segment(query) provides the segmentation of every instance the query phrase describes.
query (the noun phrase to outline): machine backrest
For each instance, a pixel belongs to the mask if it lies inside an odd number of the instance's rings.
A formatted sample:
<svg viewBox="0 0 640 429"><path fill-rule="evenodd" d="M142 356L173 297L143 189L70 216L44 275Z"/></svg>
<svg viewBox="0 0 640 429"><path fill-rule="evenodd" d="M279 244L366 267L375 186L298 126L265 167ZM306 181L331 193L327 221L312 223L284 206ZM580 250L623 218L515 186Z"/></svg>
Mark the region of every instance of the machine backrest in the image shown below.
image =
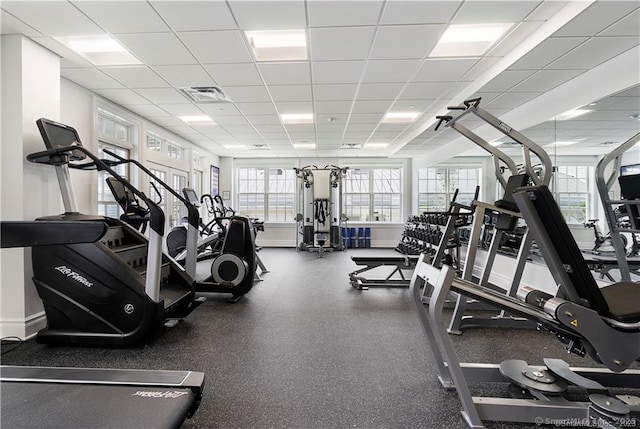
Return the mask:
<svg viewBox="0 0 640 429"><path fill-rule="evenodd" d="M606 316L609 312L609 307L594 278L552 194L547 186L542 185L523 188L514 193L514 198L535 240L542 252L546 262L556 282L560 285L559 293L571 301L575 296L600 314Z"/></svg>
<svg viewBox="0 0 640 429"><path fill-rule="evenodd" d="M499 200L495 202L495 206L505 209L516 212L519 210L514 200L513 195L516 190L517 189L527 185L529 182L529 176L526 174L518 174L508 177L507 183L503 197Z"/></svg>

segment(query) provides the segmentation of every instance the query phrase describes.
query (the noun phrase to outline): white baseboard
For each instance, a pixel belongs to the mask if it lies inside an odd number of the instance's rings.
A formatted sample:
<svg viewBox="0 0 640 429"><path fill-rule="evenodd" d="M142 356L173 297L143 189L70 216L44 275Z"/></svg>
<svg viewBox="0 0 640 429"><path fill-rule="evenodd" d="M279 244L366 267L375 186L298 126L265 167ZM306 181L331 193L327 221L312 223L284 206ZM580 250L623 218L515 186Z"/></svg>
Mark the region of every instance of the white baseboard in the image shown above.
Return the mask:
<svg viewBox="0 0 640 429"><path fill-rule="evenodd" d="M27 318L20 318L0 319L0 337L17 337L25 340L31 338L37 334L37 332L46 327L46 317L44 311L41 311Z"/></svg>

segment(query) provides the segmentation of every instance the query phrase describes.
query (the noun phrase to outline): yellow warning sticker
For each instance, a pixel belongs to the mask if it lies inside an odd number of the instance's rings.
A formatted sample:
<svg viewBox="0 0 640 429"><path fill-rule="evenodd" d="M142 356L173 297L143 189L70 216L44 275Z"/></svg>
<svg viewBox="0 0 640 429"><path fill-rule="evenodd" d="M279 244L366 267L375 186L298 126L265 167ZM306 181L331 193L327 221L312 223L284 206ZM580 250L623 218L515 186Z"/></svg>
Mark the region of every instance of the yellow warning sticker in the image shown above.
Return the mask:
<svg viewBox="0 0 640 429"><path fill-rule="evenodd" d="M571 321L570 324L575 327L579 326L578 325L578 321L579 320L575 319Z"/></svg>

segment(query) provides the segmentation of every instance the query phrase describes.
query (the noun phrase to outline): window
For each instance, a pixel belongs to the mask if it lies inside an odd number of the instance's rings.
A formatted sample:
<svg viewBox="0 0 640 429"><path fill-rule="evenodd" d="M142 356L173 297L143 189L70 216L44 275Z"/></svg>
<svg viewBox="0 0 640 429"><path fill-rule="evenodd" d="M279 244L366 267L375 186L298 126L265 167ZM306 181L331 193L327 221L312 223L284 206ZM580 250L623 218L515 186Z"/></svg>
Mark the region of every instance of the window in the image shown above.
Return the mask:
<svg viewBox="0 0 640 429"><path fill-rule="evenodd" d="M172 209L171 213L170 224L173 227L182 224L182 219L188 215L187 208L184 203L171 194ZM187 183L187 172L172 172L172 189L182 196L182 189L186 187Z"/></svg>
<svg viewBox="0 0 640 429"><path fill-rule="evenodd" d="M167 144L167 154L170 158L179 159L183 159L184 155L184 149L181 147L176 145L169 141Z"/></svg>
<svg viewBox="0 0 640 429"><path fill-rule="evenodd" d="M402 190L401 169L397 168L351 168L346 171L344 182L343 195L344 212L351 221L367 221L398 222L402 221L401 190Z"/></svg>
<svg viewBox="0 0 640 429"><path fill-rule="evenodd" d="M268 210L266 218L271 222L282 222L291 221L294 217L294 194L296 177L294 169L268 168L268 192L267 196L268 204Z"/></svg>
<svg viewBox="0 0 640 429"><path fill-rule="evenodd" d="M133 147L134 126L127 120L103 108L98 107L96 111L96 132L98 140L98 157L105 159L115 159L102 151L106 149L124 158L130 158ZM123 212L106 183L106 179L111 176L106 172L98 171L97 194L97 213L100 215L114 218L118 218ZM127 163L111 167L114 171L125 179L129 180L130 176L130 171Z"/></svg>
<svg viewBox="0 0 640 429"><path fill-rule="evenodd" d="M589 185L589 178L595 174L589 166L577 166L557 166L553 179L555 192L555 198L568 224L581 224L587 221L588 215Z"/></svg>
<svg viewBox="0 0 640 429"><path fill-rule="evenodd" d="M292 168L244 168L238 168L238 209L239 213L246 216L259 218L269 222L294 222L294 207L296 176Z"/></svg>
<svg viewBox="0 0 640 429"><path fill-rule="evenodd" d="M163 139L151 133L147 133L147 148L150 150L155 151L162 152L163 143Z"/></svg>
<svg viewBox="0 0 640 429"><path fill-rule="evenodd" d="M440 168L420 168L418 171L418 199L419 211L444 211L449 208L449 204L453 197L455 190L458 189L458 193L456 202L469 205L475 196L475 188L480 184L481 168L468 168L442 167Z"/></svg>
<svg viewBox="0 0 640 429"><path fill-rule="evenodd" d="M153 183L155 187L150 185L149 190L149 199L157 204L161 209L165 213L167 213L166 208L166 199L167 195L166 189L153 179L149 177L150 184ZM166 183L166 173L164 170L154 169L150 169L151 172L162 181ZM167 220L165 218L165 223Z"/></svg>

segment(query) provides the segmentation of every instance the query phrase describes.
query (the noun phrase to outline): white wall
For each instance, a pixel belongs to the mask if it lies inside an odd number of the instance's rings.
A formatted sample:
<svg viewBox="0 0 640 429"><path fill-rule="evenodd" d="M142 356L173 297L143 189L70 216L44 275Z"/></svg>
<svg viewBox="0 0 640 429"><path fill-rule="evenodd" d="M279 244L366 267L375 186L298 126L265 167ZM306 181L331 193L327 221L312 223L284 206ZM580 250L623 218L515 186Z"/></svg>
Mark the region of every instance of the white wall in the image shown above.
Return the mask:
<svg viewBox="0 0 640 429"><path fill-rule="evenodd" d="M57 120L60 114L60 101L59 58L47 50L20 35L1 36L2 50L2 139L1 160L2 220L26 220L61 211L60 199L53 167L38 165L26 161L26 155L44 149L35 121L42 116ZM32 275L30 249L6 249L1 251L0 336L28 337L44 326L42 306L31 280Z"/></svg>

